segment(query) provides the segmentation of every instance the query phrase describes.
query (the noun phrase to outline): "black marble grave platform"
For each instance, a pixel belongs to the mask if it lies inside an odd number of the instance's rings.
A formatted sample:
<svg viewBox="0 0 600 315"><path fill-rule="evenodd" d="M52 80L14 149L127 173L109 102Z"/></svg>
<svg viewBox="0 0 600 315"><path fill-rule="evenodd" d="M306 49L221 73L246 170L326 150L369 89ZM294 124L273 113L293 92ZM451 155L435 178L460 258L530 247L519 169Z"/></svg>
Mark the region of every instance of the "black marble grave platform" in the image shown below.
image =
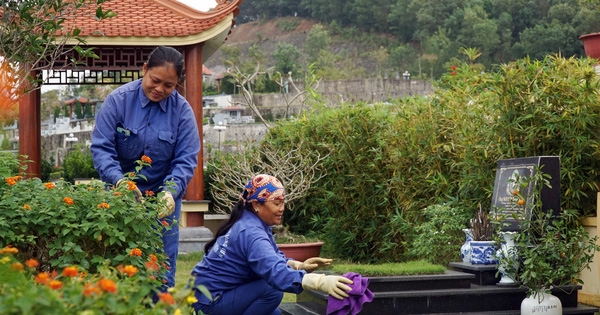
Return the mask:
<svg viewBox="0 0 600 315"><path fill-rule="evenodd" d="M469 268L458 263L462 270L474 270L478 272L479 276L474 273L452 270L440 275L383 277L376 277L370 278L369 289L375 294L372 302L364 304L361 314L392 315L405 314L520 314L520 305L526 294L526 288L498 286L495 279L488 285L479 285L472 282L487 282L492 271L489 267L493 268L495 273L495 266L480 266ZM279 308L286 315L309 315L326 314L328 295L319 291L306 290L298 296L295 303L282 303ZM593 315L598 312L598 308L577 304L577 292L582 286L565 286L562 290L572 291L569 295L558 288L551 292L560 299L563 306L563 314L580 314Z"/></svg>

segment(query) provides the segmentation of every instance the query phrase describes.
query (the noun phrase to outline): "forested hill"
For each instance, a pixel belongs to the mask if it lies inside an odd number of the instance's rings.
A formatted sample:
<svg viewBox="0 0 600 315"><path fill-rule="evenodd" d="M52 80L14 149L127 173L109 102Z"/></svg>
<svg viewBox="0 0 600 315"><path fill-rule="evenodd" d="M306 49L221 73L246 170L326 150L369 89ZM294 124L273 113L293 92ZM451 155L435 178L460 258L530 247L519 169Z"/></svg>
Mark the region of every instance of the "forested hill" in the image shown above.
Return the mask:
<svg viewBox="0 0 600 315"><path fill-rule="evenodd" d="M437 77L459 58L464 59L459 53L461 48L478 48L482 55L476 60L487 67L528 56L534 59L542 59L545 55L559 53L565 56L584 56L583 46L578 37L583 34L600 32L600 9L576 0L351 0L246 0L241 5L236 27L226 43L223 51L212 62L222 62L221 56L225 59L239 55L243 62L249 56L275 66L280 70L298 70L313 62L326 75L340 77L390 75L407 71L425 78L432 76ZM318 29L306 27L318 24ZM329 73L341 70L341 74ZM292 60L284 60L286 55Z"/></svg>

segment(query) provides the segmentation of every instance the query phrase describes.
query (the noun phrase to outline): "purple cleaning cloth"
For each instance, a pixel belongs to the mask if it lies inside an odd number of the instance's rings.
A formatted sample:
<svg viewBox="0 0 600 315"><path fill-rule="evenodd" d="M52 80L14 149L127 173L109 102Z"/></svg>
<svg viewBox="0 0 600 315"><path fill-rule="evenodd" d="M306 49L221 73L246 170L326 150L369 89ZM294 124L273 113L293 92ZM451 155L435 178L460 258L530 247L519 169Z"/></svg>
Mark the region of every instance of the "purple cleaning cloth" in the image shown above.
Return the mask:
<svg viewBox="0 0 600 315"><path fill-rule="evenodd" d="M366 277L363 277L357 273L350 272L343 275L345 277L353 281L353 285L347 285L353 289L347 292L350 297L339 300L330 295L328 299L327 308L327 315L345 315L350 314L354 315L359 313L362 309L364 303L373 301L373 293L367 288L370 280Z"/></svg>

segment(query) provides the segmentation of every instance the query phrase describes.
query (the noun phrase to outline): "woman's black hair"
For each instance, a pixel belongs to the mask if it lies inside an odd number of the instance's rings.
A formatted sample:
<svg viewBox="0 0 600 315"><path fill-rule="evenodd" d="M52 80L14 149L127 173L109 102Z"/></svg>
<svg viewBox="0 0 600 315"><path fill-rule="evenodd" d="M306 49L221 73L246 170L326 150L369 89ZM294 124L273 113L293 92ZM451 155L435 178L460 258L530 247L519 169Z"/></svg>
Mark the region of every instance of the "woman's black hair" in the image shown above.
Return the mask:
<svg viewBox="0 0 600 315"><path fill-rule="evenodd" d="M184 59L182 54L177 50L171 47L165 46L158 46L151 52L146 63L146 68L150 69L154 67L161 66L165 65L167 63L172 64L176 72L180 82L182 81L185 76Z"/></svg>
<svg viewBox="0 0 600 315"><path fill-rule="evenodd" d="M205 254L207 254L214 244L219 236L226 234L233 225L241 218L244 211L248 211L253 213L253 207L251 203L240 200L232 209L229 219L222 224L218 229L213 239L212 239L204 246ZM248 191L244 190L242 198L247 198L247 192ZM265 203L264 201L257 201L261 205Z"/></svg>

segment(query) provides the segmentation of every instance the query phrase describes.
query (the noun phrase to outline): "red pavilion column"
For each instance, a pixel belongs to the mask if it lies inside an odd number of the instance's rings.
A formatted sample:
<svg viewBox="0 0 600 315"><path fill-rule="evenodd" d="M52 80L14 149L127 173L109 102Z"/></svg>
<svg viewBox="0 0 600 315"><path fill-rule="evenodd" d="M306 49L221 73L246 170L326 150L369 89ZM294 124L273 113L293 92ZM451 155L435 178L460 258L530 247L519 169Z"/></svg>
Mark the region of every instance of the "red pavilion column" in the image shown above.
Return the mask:
<svg viewBox="0 0 600 315"><path fill-rule="evenodd" d="M37 89L23 96L19 103L19 154L27 156L26 160L30 160L32 162L25 162L27 177L41 177L41 112L40 108L41 100L41 94L40 89Z"/></svg>
<svg viewBox="0 0 600 315"><path fill-rule="evenodd" d="M185 89L185 97L192 107L198 126L200 141L202 143L203 136L202 127L203 123L202 106L202 44L196 44L191 46L186 47L185 54L185 66L186 70ZM203 147L201 147L198 159L198 164L193 177L187 187L185 202L190 206L187 208L198 208L191 205L198 204L201 208L205 206L203 191ZM201 211L194 211L190 212L186 212L186 225L189 227L200 227L204 225L204 213Z"/></svg>

